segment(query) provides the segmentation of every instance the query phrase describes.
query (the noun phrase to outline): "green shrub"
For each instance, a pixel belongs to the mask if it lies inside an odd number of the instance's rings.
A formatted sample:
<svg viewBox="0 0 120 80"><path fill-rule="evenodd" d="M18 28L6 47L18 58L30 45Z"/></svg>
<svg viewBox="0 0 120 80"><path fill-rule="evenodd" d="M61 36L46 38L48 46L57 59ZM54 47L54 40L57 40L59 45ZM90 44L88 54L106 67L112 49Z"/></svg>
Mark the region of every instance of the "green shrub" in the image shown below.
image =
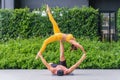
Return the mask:
<svg viewBox="0 0 120 80"><path fill-rule="evenodd" d="M28 35L29 30L27 33L27 30L29 26L29 15L30 13L28 8L24 8L26 9L19 9L11 10L3 9L5 10L1 9L0 8L1 22L1 28L0 26L2 33L1 31L2 35L1 39L8 40L6 39L12 38L25 37L26 38L29 34Z"/></svg>
<svg viewBox="0 0 120 80"><path fill-rule="evenodd" d="M6 38L10 37L10 33L14 31L10 31L9 29L11 29L11 28L9 24L11 23L12 11L8 10L6 10L0 9L0 41L3 39L8 39ZM13 28L15 27L11 27ZM15 29L12 29L13 30Z"/></svg>
<svg viewBox="0 0 120 80"><path fill-rule="evenodd" d="M40 59L36 60L35 61L35 57L41 46L45 38L31 38L29 39L24 39L10 40L4 43L0 43L0 69L44 69L46 68L43 64ZM120 69L120 53L120 41L116 42L108 43L110 42L104 43L96 40L96 39L92 41L89 39L83 38L79 38L81 39L77 39L77 40L85 49L87 53L87 56L85 60L81 64L78 68L87 69ZM44 58L48 61L46 62L51 62L58 63L59 61L59 42L56 42L49 44L43 54ZM82 55L82 54L81 50L74 51L70 52L70 44L66 43L64 43L65 53L66 60L67 62L67 66L69 67L76 63L80 58Z"/></svg>
<svg viewBox="0 0 120 80"><path fill-rule="evenodd" d="M52 34L53 34L52 25L48 18L48 16L42 16L42 14L45 9L43 8L36 10L35 10L31 12L30 11L28 8L23 8L25 9L18 9L12 10L0 9L0 39L1 39L0 41L5 41L12 38L12 39L21 38L25 38L36 37L40 36L43 37L48 36ZM75 35L74 36L78 37L85 36L90 38L99 37L97 36L98 26L98 11L92 8L85 7L79 8L75 7L70 9L66 8L61 8L55 7L57 8L52 8L53 16L57 22L61 30L61 32L67 33L71 33Z"/></svg>

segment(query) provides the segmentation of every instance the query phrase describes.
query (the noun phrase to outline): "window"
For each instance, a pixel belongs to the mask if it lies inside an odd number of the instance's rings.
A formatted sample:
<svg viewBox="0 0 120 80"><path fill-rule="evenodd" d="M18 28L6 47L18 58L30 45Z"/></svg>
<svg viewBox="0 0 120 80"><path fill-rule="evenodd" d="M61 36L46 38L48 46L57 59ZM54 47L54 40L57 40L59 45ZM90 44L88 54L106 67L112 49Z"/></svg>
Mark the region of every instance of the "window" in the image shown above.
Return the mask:
<svg viewBox="0 0 120 80"><path fill-rule="evenodd" d="M115 19L116 21L115 16L115 12L101 12L102 18L102 31L101 29L102 33L102 40L107 40L111 41L116 39L116 32Z"/></svg>

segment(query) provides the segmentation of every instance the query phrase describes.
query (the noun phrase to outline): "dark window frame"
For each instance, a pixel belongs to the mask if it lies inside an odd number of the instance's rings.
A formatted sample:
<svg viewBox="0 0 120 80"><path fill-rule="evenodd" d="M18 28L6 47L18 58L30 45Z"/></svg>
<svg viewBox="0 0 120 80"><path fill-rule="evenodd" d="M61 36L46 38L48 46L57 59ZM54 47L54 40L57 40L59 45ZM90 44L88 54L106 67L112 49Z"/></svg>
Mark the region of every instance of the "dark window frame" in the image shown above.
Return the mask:
<svg viewBox="0 0 120 80"><path fill-rule="evenodd" d="M110 16L109 21L109 41L111 41L110 37L111 33L111 29L110 31L111 27L111 13L115 13L115 36L116 38L117 30L117 22L116 24L117 18L117 12L115 11L109 11L111 10L107 11L108 10L104 11L99 11L100 16L102 12L103 13L109 13L109 18ZM100 25L99 23L100 26L98 27L102 27L102 21L101 20L103 19L100 19ZM118 38L113 39L116 41L117 39Z"/></svg>

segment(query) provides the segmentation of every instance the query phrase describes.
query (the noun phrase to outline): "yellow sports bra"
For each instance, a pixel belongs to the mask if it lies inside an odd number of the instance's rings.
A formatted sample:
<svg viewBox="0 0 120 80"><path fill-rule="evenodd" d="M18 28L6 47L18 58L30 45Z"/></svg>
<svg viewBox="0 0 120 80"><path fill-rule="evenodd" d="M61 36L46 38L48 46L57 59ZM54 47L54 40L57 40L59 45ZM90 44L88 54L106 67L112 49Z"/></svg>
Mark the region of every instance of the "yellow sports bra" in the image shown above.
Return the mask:
<svg viewBox="0 0 120 80"><path fill-rule="evenodd" d="M72 34L68 34L66 38L66 41L70 42L68 41L75 38L73 36Z"/></svg>
<svg viewBox="0 0 120 80"><path fill-rule="evenodd" d="M56 36L56 40L62 40L63 38L63 33L56 33L55 36ZM66 38L65 40L69 42L69 40L74 39L73 35L72 34L68 34L67 33Z"/></svg>
<svg viewBox="0 0 120 80"><path fill-rule="evenodd" d="M57 40L62 40L63 34L61 33L56 33L55 35Z"/></svg>

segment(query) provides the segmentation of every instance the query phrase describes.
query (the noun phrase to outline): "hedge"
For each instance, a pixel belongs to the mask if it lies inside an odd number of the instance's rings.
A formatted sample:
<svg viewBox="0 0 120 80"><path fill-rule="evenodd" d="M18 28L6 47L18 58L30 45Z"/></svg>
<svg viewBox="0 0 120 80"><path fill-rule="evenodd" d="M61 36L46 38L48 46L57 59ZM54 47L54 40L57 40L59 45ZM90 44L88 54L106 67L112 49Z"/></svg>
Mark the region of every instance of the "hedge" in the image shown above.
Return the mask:
<svg viewBox="0 0 120 80"><path fill-rule="evenodd" d="M15 39L10 39L9 41L2 43L0 43L0 69L46 69L46 68L43 64L40 59L36 60L35 59L36 55L40 48L45 38L40 38L40 37L38 38L21 39L13 40ZM79 38L81 39L77 39L77 40L85 49L87 53L87 57L86 58L83 62L78 68L85 69L120 69L120 41L116 42L110 42L112 43L106 42L105 43L103 42L98 41L95 39L96 40L91 40L87 38ZM48 45L47 48L43 54L43 55L48 62L52 62L57 63L59 62L59 42L55 42ZM69 67L76 63L81 56L82 54L81 50L74 51L70 52L70 44L68 43L64 43L65 51L65 55L67 63L68 68Z"/></svg>
<svg viewBox="0 0 120 80"><path fill-rule="evenodd" d="M26 38L35 37L42 36L40 37L48 36L52 34L53 34L52 25L49 20L47 15L46 17L45 14L45 7L42 8L31 11L30 12L29 8L9 10L7 9L0 9L0 34L1 32L0 39L4 41L5 41L12 38L12 39L21 38ZM84 36L92 38L97 37L99 36L97 35L98 29L98 10L96 10L92 8L84 7L80 8L76 7L68 9L69 8L62 8L56 7L51 9L54 17L58 24L62 32L67 33L71 33L75 35L73 36L79 37Z"/></svg>
<svg viewBox="0 0 120 80"><path fill-rule="evenodd" d="M117 13L117 26L118 36L120 39L120 7Z"/></svg>

